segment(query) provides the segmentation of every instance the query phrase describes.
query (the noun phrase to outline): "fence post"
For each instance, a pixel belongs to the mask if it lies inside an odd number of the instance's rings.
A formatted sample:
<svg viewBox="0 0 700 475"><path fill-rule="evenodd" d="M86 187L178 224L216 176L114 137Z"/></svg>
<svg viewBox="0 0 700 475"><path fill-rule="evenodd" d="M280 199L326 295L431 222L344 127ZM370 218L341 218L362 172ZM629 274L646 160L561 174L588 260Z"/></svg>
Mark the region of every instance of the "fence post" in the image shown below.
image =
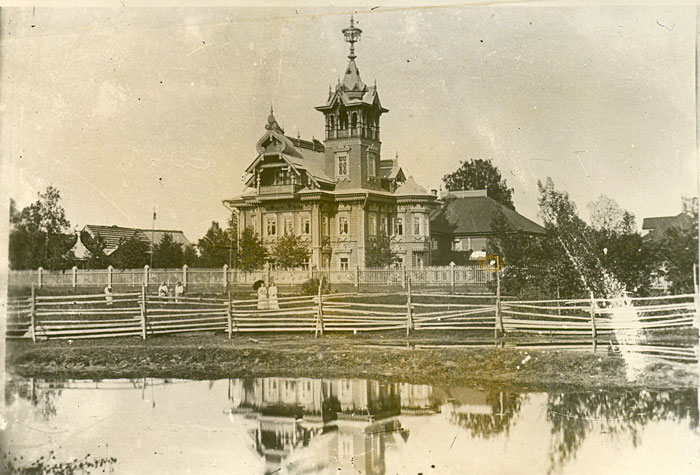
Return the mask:
<svg viewBox="0 0 700 475"><path fill-rule="evenodd" d="M228 294L227 315L227 321L228 339L230 340L232 337L233 324L232 319L232 306L231 293L229 289Z"/></svg>
<svg viewBox="0 0 700 475"><path fill-rule="evenodd" d="M402 265L401 270L402 275L401 280L401 284L404 289L406 286L406 282L407 276L406 269L405 265Z"/></svg>
<svg viewBox="0 0 700 475"><path fill-rule="evenodd" d="M225 264L223 266L223 282L224 288L228 289L228 266L229 265Z"/></svg>
<svg viewBox="0 0 700 475"><path fill-rule="evenodd" d="M44 271L43 267L40 266L37 270L37 275L38 281L37 283L39 288L41 288L43 284L43 271Z"/></svg>
<svg viewBox="0 0 700 475"><path fill-rule="evenodd" d="M500 275L500 271L497 267L496 272L496 300L495 311L496 323L494 331L494 337L498 339L499 329L502 334L505 334L504 326L501 313L501 296Z"/></svg>
<svg viewBox="0 0 700 475"><path fill-rule="evenodd" d="M114 269L112 265L109 265L107 268L107 286L112 286L113 280L113 269Z"/></svg>
<svg viewBox="0 0 700 475"><path fill-rule="evenodd" d="M455 294L455 268L456 264L452 260L449 265L450 265L450 284L451 294Z"/></svg>
<svg viewBox="0 0 700 475"><path fill-rule="evenodd" d="M143 284L147 289L150 283L150 267L147 263L144 267L144 271Z"/></svg>
<svg viewBox="0 0 700 475"><path fill-rule="evenodd" d="M31 336L34 343L36 342L36 298L35 287L32 283L31 292L31 304L30 308L31 328Z"/></svg>
<svg viewBox="0 0 700 475"><path fill-rule="evenodd" d="M188 265L184 264L182 270L182 284L186 292L187 286L188 269Z"/></svg>
<svg viewBox="0 0 700 475"><path fill-rule="evenodd" d="M146 285L144 284L141 291L141 321L142 339L146 341L147 335L147 304L146 289Z"/></svg>
<svg viewBox="0 0 700 475"><path fill-rule="evenodd" d="M72 288L75 289L77 288L77 270L78 270L77 266L73 266L72 269Z"/></svg>
<svg viewBox="0 0 700 475"><path fill-rule="evenodd" d="M359 289L359 275L360 269L359 271L359 266L356 266L355 270L354 279L355 288L358 289Z"/></svg>
<svg viewBox="0 0 700 475"><path fill-rule="evenodd" d="M323 322L323 317L322 294L322 289L324 277L322 274L319 281L318 296L317 324L316 326L315 337L323 336L324 325Z"/></svg>
<svg viewBox="0 0 700 475"><path fill-rule="evenodd" d="M597 351L596 350L597 340L597 332L595 318L596 308L596 304L593 292L592 290L590 293L591 304L590 308L591 330L592 342L593 352Z"/></svg>
<svg viewBox="0 0 700 475"><path fill-rule="evenodd" d="M414 329L413 315L412 311L413 311L412 301L411 286L411 279L412 278L408 277L407 282L407 313L406 332L406 336L409 336L411 331Z"/></svg>

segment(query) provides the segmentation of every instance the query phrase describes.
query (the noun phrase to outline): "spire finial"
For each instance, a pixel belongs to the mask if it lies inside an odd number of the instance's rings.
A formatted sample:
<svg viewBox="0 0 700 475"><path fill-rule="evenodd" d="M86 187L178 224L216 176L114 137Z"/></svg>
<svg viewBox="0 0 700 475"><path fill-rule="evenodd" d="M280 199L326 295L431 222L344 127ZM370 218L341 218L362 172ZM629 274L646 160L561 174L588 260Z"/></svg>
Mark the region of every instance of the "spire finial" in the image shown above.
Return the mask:
<svg viewBox="0 0 700 475"><path fill-rule="evenodd" d="M272 104L271 103L270 110L270 114L273 114L274 113Z"/></svg>
<svg viewBox="0 0 700 475"><path fill-rule="evenodd" d="M347 57L352 61L356 56L354 53L354 44L360 41L362 30L354 26L354 15L351 14L350 25L349 27L342 30L346 42L350 43L350 53Z"/></svg>

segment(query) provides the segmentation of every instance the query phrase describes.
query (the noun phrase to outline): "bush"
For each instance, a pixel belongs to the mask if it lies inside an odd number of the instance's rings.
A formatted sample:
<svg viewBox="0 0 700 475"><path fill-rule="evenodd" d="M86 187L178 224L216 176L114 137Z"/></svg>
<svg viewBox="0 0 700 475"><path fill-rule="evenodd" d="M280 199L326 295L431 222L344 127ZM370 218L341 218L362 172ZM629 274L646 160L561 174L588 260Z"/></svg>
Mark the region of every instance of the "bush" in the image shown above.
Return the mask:
<svg viewBox="0 0 700 475"><path fill-rule="evenodd" d="M301 291L302 295L317 295L319 286L319 279L315 278L311 278L306 281L302 284ZM322 290L322 294L329 294L331 291L330 285L327 279L324 279Z"/></svg>

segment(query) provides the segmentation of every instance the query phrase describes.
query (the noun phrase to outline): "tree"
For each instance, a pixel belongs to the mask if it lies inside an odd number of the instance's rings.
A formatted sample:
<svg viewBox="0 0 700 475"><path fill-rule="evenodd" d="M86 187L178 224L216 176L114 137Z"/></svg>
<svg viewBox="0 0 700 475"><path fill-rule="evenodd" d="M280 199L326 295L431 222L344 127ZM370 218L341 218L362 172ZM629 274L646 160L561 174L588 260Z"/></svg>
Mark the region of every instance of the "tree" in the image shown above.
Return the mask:
<svg viewBox="0 0 700 475"><path fill-rule="evenodd" d="M288 269L299 268L308 260L310 253L307 243L297 236L293 234L285 234L277 240L271 256L279 268Z"/></svg>
<svg viewBox="0 0 700 475"><path fill-rule="evenodd" d="M211 225L204 236L198 242L197 246L200 252L200 257L197 264L202 267L221 267L225 264L233 265L233 258L236 253L235 237L236 235L235 222L232 218L229 222L229 226L226 230L222 229L217 221L212 221Z"/></svg>
<svg viewBox="0 0 700 475"><path fill-rule="evenodd" d="M97 238L93 238L88 232L84 231L80 233L80 240L88 250L90 254L85 263L86 268L93 269L102 269L107 268L110 264L111 260L105 253L105 249L106 245L102 236L97 236Z"/></svg>
<svg viewBox="0 0 700 475"><path fill-rule="evenodd" d="M183 245L175 241L170 233L164 233L159 243L156 244L153 249L153 266L156 268L173 268L182 267L184 262Z"/></svg>
<svg viewBox="0 0 700 475"><path fill-rule="evenodd" d="M198 254L195 246L191 244L188 244L183 247L183 254L184 264L190 267L198 267L200 258Z"/></svg>
<svg viewBox="0 0 700 475"><path fill-rule="evenodd" d="M365 256L365 264L367 267L378 268L383 268L391 266L399 260L399 256L391 249L391 241L384 231L380 230L379 236L369 239L366 249Z"/></svg>
<svg viewBox="0 0 700 475"><path fill-rule="evenodd" d="M60 192L52 186L48 186L44 193L39 192L37 201L17 212L15 204L11 200L11 227L9 249L10 264L13 269L25 269L41 267L48 269L64 269L72 266L75 260L70 251L72 245L73 237L69 234L70 224L65 215L65 211L60 203Z"/></svg>
<svg viewBox="0 0 700 475"><path fill-rule="evenodd" d="M503 179L499 170L494 166L490 160L476 159L466 161L461 161L460 166L455 172L448 174L443 177L443 181L447 189L451 191L468 190L480 190L487 189L488 196L509 208L515 210L512 199L513 189L508 187L505 179Z"/></svg>
<svg viewBox="0 0 700 475"><path fill-rule="evenodd" d="M249 271L261 268L264 264L267 252L258 235L250 228L246 228L241 235L239 246L238 267L242 270Z"/></svg>
<svg viewBox="0 0 700 475"><path fill-rule="evenodd" d="M112 265L117 268L122 269L130 269L142 267L149 263L150 244L134 234L128 238L122 238L119 242L118 248L112 255Z"/></svg>
<svg viewBox="0 0 700 475"><path fill-rule="evenodd" d="M679 227L671 227L666 233L663 240L659 243L659 251L664 263L665 279L670 282L670 289L672 293L677 294L694 292L693 264L698 264L698 203L697 198L689 199L683 199L683 212L691 218L691 226L686 229Z"/></svg>
<svg viewBox="0 0 700 475"><path fill-rule="evenodd" d="M598 221L605 224L598 229L588 225L579 217L575 205L566 192L556 190L551 179L547 179L545 185L538 181L540 213L544 221L546 232L544 236L536 237L518 234L509 229L504 216L496 216L492 224L495 235L489 244L495 253L505 258L505 267L502 281L505 292L533 298L551 298L557 295L563 298L587 297L590 290L600 297L617 296L624 290L645 294L649 291L654 267L657 261L654 249L644 241L634 229L634 216L623 210L618 213L615 207L609 207L620 219L599 212Z"/></svg>
<svg viewBox="0 0 700 475"><path fill-rule="evenodd" d="M587 206L589 210L591 226L596 230L604 230L627 234L633 233L636 229L636 222L634 216L625 210L614 200L604 195L600 195L597 201L589 202Z"/></svg>

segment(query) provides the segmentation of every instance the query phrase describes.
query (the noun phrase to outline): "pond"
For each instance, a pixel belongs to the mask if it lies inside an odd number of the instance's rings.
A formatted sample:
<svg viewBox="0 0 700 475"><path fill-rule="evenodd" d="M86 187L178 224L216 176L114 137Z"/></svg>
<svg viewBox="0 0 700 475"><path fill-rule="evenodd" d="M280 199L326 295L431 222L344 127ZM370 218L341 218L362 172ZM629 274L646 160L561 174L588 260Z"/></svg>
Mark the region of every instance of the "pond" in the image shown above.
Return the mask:
<svg viewBox="0 0 700 475"><path fill-rule="evenodd" d="M493 387L434 386L355 379L323 379L272 377L201 381L152 379L76 380L44 380L7 377L5 397L6 410L1 432L2 466L47 473L187 473L295 474L308 473L415 474L450 473L699 473L698 389L663 391L636 390L559 392L512 392Z"/></svg>

